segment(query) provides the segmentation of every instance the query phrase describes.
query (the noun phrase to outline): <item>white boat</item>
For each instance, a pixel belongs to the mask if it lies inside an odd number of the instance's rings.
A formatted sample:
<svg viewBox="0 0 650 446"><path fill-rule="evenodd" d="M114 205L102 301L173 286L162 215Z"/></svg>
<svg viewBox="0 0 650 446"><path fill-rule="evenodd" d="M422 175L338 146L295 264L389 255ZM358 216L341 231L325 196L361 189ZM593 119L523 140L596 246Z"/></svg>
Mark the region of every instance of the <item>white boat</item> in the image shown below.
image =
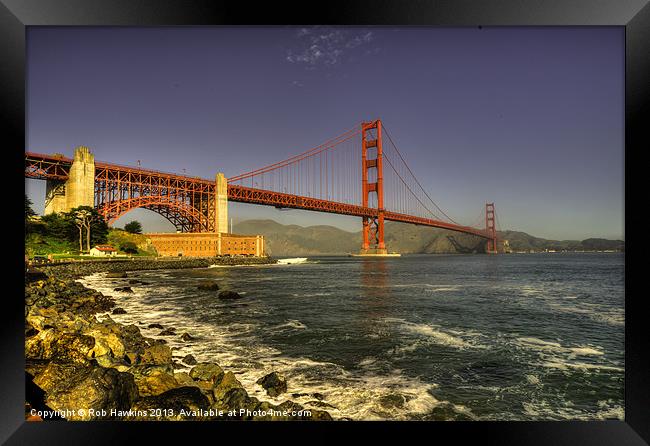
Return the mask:
<svg viewBox="0 0 650 446"><path fill-rule="evenodd" d="M288 258L284 259L280 259L276 262L279 264L296 264L303 263L307 261L307 258Z"/></svg>

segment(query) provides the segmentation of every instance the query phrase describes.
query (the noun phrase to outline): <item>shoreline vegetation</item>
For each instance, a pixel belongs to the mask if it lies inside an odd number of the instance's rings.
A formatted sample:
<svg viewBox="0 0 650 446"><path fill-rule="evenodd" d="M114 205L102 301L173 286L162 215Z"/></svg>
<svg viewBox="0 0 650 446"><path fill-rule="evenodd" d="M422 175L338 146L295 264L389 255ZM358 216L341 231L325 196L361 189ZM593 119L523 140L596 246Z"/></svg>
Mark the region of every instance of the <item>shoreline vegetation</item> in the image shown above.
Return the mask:
<svg viewBox="0 0 650 446"><path fill-rule="evenodd" d="M144 260L60 263L26 268L25 287L25 324L26 390L25 415L27 420L206 420L332 420L331 414L323 410L307 409L288 399L277 406L250 396L232 372L214 362L198 362L190 355L177 359L164 339L156 339L143 336L138 326L117 323L108 315L97 318L97 314L118 314L126 312L117 306L114 298L83 286L75 279L105 271L108 277L129 278L128 271L160 269L198 268L215 264L232 265L270 264L277 262L269 258L224 258L196 259L177 260ZM257 381L272 398L287 391L287 380L275 371ZM211 288L219 299L235 299L241 297L233 290L220 290L216 281ZM180 336L181 340L195 339L191 333L176 333L174 328L151 323L171 336ZM189 372L176 372L180 361L192 367ZM126 283L137 284L133 278Z"/></svg>

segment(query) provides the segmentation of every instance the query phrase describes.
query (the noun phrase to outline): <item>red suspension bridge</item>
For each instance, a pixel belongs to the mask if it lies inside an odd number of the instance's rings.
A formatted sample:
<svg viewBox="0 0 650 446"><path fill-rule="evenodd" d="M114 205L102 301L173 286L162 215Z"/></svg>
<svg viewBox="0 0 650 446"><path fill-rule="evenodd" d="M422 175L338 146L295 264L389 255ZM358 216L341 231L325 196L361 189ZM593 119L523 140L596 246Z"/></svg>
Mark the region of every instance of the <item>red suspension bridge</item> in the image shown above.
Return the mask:
<svg viewBox="0 0 650 446"><path fill-rule="evenodd" d="M494 254L497 250L496 214L493 203L487 203L479 219L470 225L463 225L454 220L437 205L417 179L380 120L366 122L318 146L285 160L230 178L220 188L218 175L216 181L102 162L94 162L92 203L110 224L132 209L143 207L161 214L182 232L225 232L219 222L219 195L231 201L356 216L362 218L363 226L362 252L382 254L387 252L384 237L384 224L386 220L440 228L473 235L487 240L486 252ZM76 160L60 156L25 152L25 176L62 184L70 184L71 170Z"/></svg>

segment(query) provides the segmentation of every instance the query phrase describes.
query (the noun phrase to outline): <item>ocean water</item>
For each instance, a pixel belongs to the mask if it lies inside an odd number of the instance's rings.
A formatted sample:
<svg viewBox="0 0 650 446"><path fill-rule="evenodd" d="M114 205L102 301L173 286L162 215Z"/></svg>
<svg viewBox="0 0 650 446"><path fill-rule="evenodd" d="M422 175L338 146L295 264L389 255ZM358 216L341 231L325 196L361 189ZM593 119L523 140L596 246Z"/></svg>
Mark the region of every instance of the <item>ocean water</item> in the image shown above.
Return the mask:
<svg viewBox="0 0 650 446"><path fill-rule="evenodd" d="M146 336L155 337L160 330L147 328L153 321L196 337L196 341L184 342L178 337L166 337L177 360L190 353L200 361L215 361L235 374L253 396L276 403L289 399L314 408L325 408L336 418L375 420L557 420L624 419L624 255L616 253L551 253L547 254L475 255L416 255L382 259L335 257L313 257L305 264L225 267L186 270L129 272L129 279L109 279L102 273L81 279L84 284L114 297L127 314L110 316L118 322L137 324ZM274 369L288 377L288 393L270 399L255 380ZM220 301L216 292L197 290L197 285L206 280L218 280L222 289L232 289L246 297L236 301ZM132 286L133 294L112 291L134 277L149 284ZM324 407L311 394L322 393Z"/></svg>

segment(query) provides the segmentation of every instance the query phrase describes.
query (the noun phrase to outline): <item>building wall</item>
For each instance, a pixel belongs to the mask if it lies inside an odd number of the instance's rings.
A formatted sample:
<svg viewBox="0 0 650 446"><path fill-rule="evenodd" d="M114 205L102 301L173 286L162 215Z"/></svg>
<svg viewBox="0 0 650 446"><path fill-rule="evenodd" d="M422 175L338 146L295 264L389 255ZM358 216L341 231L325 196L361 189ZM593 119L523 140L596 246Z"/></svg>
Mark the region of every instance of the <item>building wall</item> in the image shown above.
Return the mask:
<svg viewBox="0 0 650 446"><path fill-rule="evenodd" d="M180 254L185 257L212 257L222 255L240 255L263 256L264 252L263 236L249 236L220 233L147 233L148 237L160 256L171 256L176 257Z"/></svg>

